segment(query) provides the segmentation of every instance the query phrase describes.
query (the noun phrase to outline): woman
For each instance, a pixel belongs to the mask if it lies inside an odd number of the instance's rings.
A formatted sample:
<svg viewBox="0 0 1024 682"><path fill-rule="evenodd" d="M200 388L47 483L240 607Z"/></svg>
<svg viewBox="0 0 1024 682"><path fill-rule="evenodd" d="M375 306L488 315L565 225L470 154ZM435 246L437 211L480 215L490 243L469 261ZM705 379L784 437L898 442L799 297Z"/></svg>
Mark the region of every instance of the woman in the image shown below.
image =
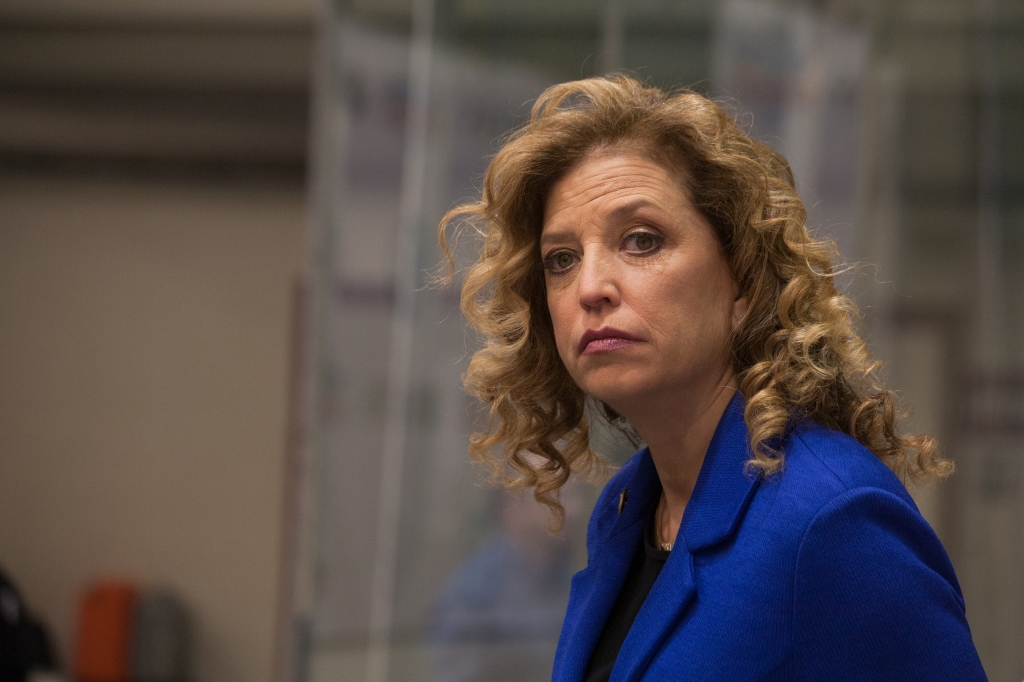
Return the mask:
<svg viewBox="0 0 1024 682"><path fill-rule="evenodd" d="M965 620L963 600L949 558L900 481L949 475L952 465L937 458L931 438L899 436L892 394L873 380L874 366L852 324L854 305L835 289L830 246L810 237L789 166L777 152L749 138L720 107L693 92L666 93L622 76L557 85L541 95L527 125L511 136L487 168L481 201L456 208L443 220L439 235L446 251L445 227L458 215L476 217L483 253L465 275L461 307L487 343L472 359L464 383L491 408L487 427L470 441L473 456L492 463L510 486L528 487L559 516L558 491L571 474L600 468L600 459L588 449L588 397L647 443L608 483L593 512L588 531L588 567L575 576L553 670L555 682L650 680L977 680L985 678Z"/></svg>

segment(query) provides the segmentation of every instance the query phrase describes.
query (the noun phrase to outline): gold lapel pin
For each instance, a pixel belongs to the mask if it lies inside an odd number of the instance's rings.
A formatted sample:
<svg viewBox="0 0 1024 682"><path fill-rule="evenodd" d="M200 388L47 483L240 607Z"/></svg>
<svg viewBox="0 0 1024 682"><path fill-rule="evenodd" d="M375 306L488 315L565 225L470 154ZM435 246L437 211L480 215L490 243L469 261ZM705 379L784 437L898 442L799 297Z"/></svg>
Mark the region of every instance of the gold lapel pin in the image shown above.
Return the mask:
<svg viewBox="0 0 1024 682"><path fill-rule="evenodd" d="M618 514L621 514L626 503L628 498L629 489L623 489L619 496L618 509Z"/></svg>

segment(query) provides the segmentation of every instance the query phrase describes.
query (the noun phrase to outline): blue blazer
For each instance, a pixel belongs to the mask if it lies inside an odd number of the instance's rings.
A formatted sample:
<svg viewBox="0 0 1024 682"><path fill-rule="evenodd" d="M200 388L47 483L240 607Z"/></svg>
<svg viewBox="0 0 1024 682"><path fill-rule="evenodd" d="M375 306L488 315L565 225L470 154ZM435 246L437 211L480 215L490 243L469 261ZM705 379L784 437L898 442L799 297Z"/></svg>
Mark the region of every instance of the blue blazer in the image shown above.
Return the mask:
<svg viewBox="0 0 1024 682"><path fill-rule="evenodd" d="M848 436L809 422L797 427L782 445L786 458L783 473L766 479L746 474L744 464L751 456L743 414L744 402L737 395L723 416L712 440L671 553L622 645L610 682L792 680L947 680L961 682L986 679L966 621L964 602L954 571L942 545L896 476L866 448ZM580 682L593 649L642 538L648 513L659 499L661 488L649 450L635 454L608 484L597 502L587 530L588 567L575 575L554 664L553 682Z"/></svg>

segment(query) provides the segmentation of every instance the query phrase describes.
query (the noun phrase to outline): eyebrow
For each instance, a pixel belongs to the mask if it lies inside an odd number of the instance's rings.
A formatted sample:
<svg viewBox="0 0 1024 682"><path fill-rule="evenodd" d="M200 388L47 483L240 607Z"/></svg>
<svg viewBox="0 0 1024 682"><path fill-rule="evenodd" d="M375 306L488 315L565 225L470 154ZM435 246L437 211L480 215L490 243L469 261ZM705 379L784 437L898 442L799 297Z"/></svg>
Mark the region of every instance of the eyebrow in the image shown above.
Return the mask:
<svg viewBox="0 0 1024 682"><path fill-rule="evenodd" d="M613 220L621 220L623 217L631 215L643 208L652 208L656 210L660 210L657 205L646 199L639 198L617 207L610 212L609 218ZM539 242L542 246L546 243L555 242L571 239L575 233L570 230L558 230L542 234Z"/></svg>
<svg viewBox="0 0 1024 682"><path fill-rule="evenodd" d="M542 245L546 243L565 241L570 239L575 234L569 230L561 230L542 234L539 242Z"/></svg>

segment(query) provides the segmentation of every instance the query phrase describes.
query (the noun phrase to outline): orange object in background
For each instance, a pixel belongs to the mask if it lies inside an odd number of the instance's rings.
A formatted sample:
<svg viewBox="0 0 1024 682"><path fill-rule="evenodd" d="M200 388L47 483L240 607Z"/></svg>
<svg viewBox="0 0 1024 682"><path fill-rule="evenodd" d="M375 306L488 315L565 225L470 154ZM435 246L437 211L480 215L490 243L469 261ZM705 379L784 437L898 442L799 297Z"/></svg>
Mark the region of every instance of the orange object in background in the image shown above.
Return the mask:
<svg viewBox="0 0 1024 682"><path fill-rule="evenodd" d="M134 630L134 608L138 593L137 587L127 582L108 582L96 585L82 595L79 602L78 623L76 642L75 675L78 682L129 682L131 674L132 637Z"/></svg>

